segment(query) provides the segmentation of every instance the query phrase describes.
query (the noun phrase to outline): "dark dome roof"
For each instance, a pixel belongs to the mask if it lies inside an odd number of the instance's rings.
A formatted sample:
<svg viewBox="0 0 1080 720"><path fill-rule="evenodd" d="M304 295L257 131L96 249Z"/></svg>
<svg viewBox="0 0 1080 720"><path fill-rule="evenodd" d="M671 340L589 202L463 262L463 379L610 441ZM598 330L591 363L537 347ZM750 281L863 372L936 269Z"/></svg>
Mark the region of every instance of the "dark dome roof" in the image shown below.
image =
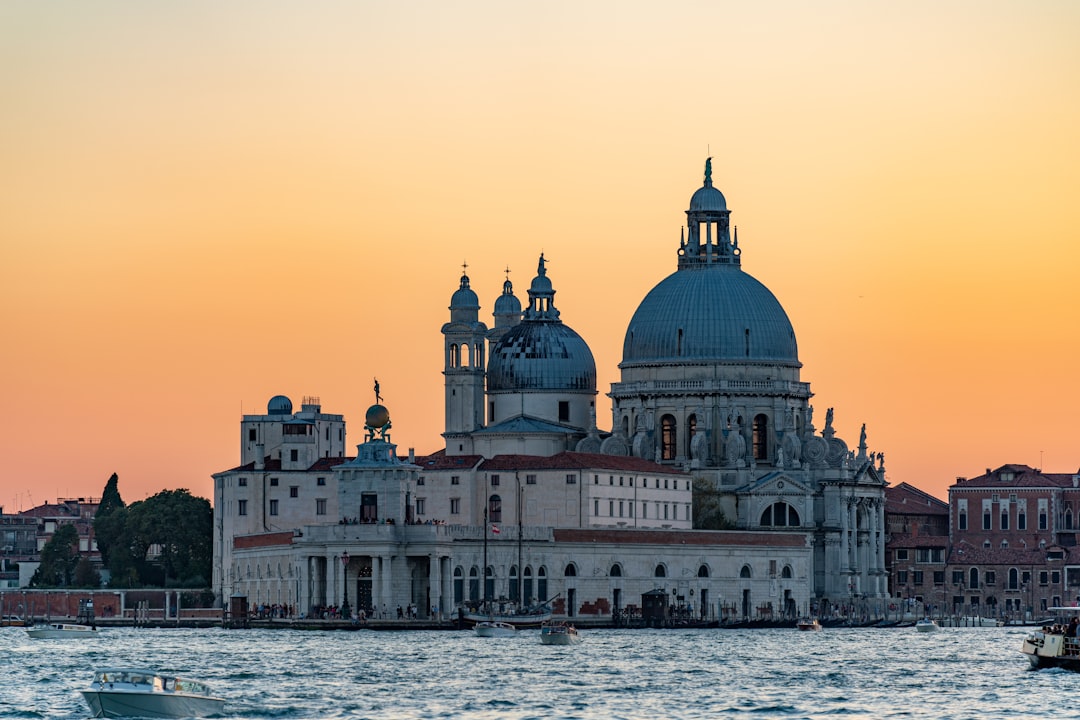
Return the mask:
<svg viewBox="0 0 1080 720"><path fill-rule="evenodd" d="M594 358L587 344L575 331L560 322L526 321L511 328L493 347L489 359L487 381L487 391L542 390L583 390L596 392L596 371Z"/></svg>
<svg viewBox="0 0 1080 720"><path fill-rule="evenodd" d="M291 401L287 396L281 395L272 397L268 404L268 409L267 413L270 415L288 415L292 413L293 406Z"/></svg>
<svg viewBox="0 0 1080 720"><path fill-rule="evenodd" d="M704 361L769 362L798 365L796 335L786 313L776 298L764 285L735 265L712 265L680 270L670 275L653 288L639 305L629 324L624 341L622 367L631 364L673 364L686 363L699 364Z"/></svg>
<svg viewBox="0 0 1080 720"><path fill-rule="evenodd" d="M726 199L721 191L709 185L699 188L691 197L689 212L720 212L727 211Z"/></svg>

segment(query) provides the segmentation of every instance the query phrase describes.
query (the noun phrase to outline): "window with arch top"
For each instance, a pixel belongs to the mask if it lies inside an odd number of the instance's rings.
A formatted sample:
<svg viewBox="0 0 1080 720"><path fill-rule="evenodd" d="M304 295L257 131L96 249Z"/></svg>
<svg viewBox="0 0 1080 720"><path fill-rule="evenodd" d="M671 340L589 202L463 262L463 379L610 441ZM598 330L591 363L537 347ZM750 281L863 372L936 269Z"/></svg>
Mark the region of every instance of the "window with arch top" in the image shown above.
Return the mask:
<svg viewBox="0 0 1080 720"><path fill-rule="evenodd" d="M677 434L676 421L673 415L668 414L661 417L661 459L666 460L674 460L677 455Z"/></svg>
<svg viewBox="0 0 1080 720"><path fill-rule="evenodd" d="M753 457L758 460L768 460L768 417L764 414L759 414L754 417L753 423L752 442Z"/></svg>
<svg viewBox="0 0 1080 720"><path fill-rule="evenodd" d="M763 511L760 522L761 527L797 527L801 525L799 514L796 509L787 503L781 501L772 504Z"/></svg>

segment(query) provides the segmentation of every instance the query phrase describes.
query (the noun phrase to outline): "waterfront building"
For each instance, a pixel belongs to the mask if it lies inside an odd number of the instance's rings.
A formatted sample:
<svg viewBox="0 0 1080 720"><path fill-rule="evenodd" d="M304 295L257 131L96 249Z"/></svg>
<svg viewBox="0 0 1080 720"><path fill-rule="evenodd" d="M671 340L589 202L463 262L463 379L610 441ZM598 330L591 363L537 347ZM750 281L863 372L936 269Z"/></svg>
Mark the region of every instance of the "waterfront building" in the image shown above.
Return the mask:
<svg viewBox="0 0 1080 720"><path fill-rule="evenodd" d="M904 608L907 613L936 614L947 609L946 576L946 560L949 549L949 505L905 482L886 489L887 563L893 600L890 604L896 608Z"/></svg>
<svg viewBox="0 0 1080 720"><path fill-rule="evenodd" d="M561 613L605 615L639 601L641 593L660 588L702 611L756 617L886 599L884 457L868 448L865 424L854 450L835 431L830 407L820 433L814 425L810 386L801 380L795 333L782 306L767 288L742 269L742 252L723 194L713 186L711 160L706 162L704 183L691 197L686 226L674 248L677 269L644 297L626 329L619 381L611 385L611 427L598 427L595 361L587 342L562 320L543 254L523 305L515 296L508 276L494 305L492 329L479 319L480 301L464 272L451 296L449 321L443 327L445 447L430 455L400 457L389 436L389 411L382 405L377 383L356 458L344 457L344 420L305 403L309 417L293 415L287 398L273 398L265 416L244 416L242 465L215 475L215 589L223 596L246 594L251 602L295 604L303 608L335 604L347 595L371 609L407 604L444 610L490 596L512 603L557 596ZM694 489L714 507L694 528Z"/></svg>
<svg viewBox="0 0 1080 720"><path fill-rule="evenodd" d="M951 546L946 567L950 608L957 614L1037 618L1046 616L1049 607L1072 604L1080 598L1080 550L1076 546L1080 523L1080 473L1047 473L1023 464L1007 464L974 478L959 478L949 489Z"/></svg>

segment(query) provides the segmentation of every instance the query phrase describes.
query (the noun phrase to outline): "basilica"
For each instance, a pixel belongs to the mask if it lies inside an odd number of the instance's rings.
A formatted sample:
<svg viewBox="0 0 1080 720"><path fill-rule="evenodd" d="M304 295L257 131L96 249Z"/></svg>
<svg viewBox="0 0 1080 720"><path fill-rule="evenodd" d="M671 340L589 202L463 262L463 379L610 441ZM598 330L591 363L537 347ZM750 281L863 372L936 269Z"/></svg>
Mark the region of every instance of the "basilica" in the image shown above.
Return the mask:
<svg viewBox="0 0 1080 720"><path fill-rule="evenodd" d="M868 451L865 424L854 449L834 431L831 407L817 429L809 384L801 379L795 331L773 292L741 268L742 249L724 196L713 184L710 158L674 250L675 271L659 281L640 303L626 328L619 380L610 386L610 418L598 408L595 360L586 341L561 318L543 253L523 303L508 278L493 305L490 327L481 317L481 302L464 273L450 296L448 321L443 325L445 446L430 455L399 454L377 383L355 456L346 454L345 416L323 412L319 398L304 398L298 412L284 395L271 398L265 413L242 417L239 466L215 474L214 588L223 602L240 594L252 603L290 605L306 613L337 605L377 617L399 606L415 607L419 616L437 618L486 601L514 607L547 603L557 615L606 618L638 610L644 594L660 591L701 619L775 618L827 611L829 606L885 599L884 455Z"/></svg>

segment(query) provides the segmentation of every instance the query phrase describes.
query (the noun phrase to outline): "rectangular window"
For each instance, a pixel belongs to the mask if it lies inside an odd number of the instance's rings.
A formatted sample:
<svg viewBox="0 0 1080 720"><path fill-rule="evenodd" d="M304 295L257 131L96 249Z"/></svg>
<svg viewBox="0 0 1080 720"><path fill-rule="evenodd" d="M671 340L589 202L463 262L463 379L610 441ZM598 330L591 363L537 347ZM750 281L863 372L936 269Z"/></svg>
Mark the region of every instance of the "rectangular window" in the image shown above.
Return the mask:
<svg viewBox="0 0 1080 720"><path fill-rule="evenodd" d="M624 501L620 500L619 503L619 518L624 517Z"/></svg>
<svg viewBox="0 0 1080 720"><path fill-rule="evenodd" d="M459 485L460 483L460 477L458 476L451 476L451 485Z"/></svg>
<svg viewBox="0 0 1080 720"><path fill-rule="evenodd" d="M295 462L299 461L298 460L298 449L291 449L290 452L290 461Z"/></svg>
<svg viewBox="0 0 1080 720"><path fill-rule="evenodd" d="M642 505L642 512L641 516L643 520L648 518L647 517L647 503L643 502Z"/></svg>
<svg viewBox="0 0 1080 720"><path fill-rule="evenodd" d="M913 583L918 586L921 586L923 583L923 572L919 570L913 571Z"/></svg>
<svg viewBox="0 0 1080 720"><path fill-rule="evenodd" d="M269 514L272 516L278 516L278 499L271 499L269 503Z"/></svg>
<svg viewBox="0 0 1080 720"><path fill-rule="evenodd" d="M1007 508L1001 513L1001 530L1009 530L1009 516Z"/></svg>
<svg viewBox="0 0 1080 720"><path fill-rule="evenodd" d="M274 487L278 486L278 478L270 478L270 487Z"/></svg>
<svg viewBox="0 0 1080 720"><path fill-rule="evenodd" d="M935 585L944 585L944 578L945 574L944 571L933 571L933 581Z"/></svg>
<svg viewBox="0 0 1080 720"><path fill-rule="evenodd" d="M598 517L599 515L599 501L598 499L594 499L594 503L593 512L594 517Z"/></svg>
<svg viewBox="0 0 1080 720"><path fill-rule="evenodd" d="M568 401L559 401L558 406L558 416L560 422L569 422L570 418L570 410Z"/></svg>
<svg viewBox="0 0 1080 720"><path fill-rule="evenodd" d="M613 476L609 476L609 486L613 486L614 484L614 478Z"/></svg>
<svg viewBox="0 0 1080 720"><path fill-rule="evenodd" d="M1046 586L1049 582L1049 575L1047 571L1039 571L1039 584L1042 586Z"/></svg>
<svg viewBox="0 0 1080 720"><path fill-rule="evenodd" d="M921 548L916 550L916 561L921 563L925 563L930 561L930 553L929 549Z"/></svg>
<svg viewBox="0 0 1080 720"><path fill-rule="evenodd" d="M535 485L537 482L537 474L526 474L526 485Z"/></svg>
<svg viewBox="0 0 1080 720"><path fill-rule="evenodd" d="M1054 570L1051 574L1051 583L1055 585L1060 584L1060 571Z"/></svg>
<svg viewBox="0 0 1080 720"><path fill-rule="evenodd" d="M613 517L614 515L614 502L613 500L609 500L609 517Z"/></svg>
<svg viewBox="0 0 1080 720"><path fill-rule="evenodd" d="M316 515L323 516L327 514L327 503L326 499L316 499Z"/></svg>
<svg viewBox="0 0 1080 720"><path fill-rule="evenodd" d="M247 516L247 499L239 499L238 502L238 516Z"/></svg>
<svg viewBox="0 0 1080 720"><path fill-rule="evenodd" d="M251 442L255 442L257 439L257 432L255 428L249 428L248 435L248 440Z"/></svg>
<svg viewBox="0 0 1080 720"><path fill-rule="evenodd" d="M415 506L417 515L425 515L425 498L416 498Z"/></svg>
<svg viewBox="0 0 1080 720"><path fill-rule="evenodd" d="M962 583L964 579L964 575L963 571L953 571L952 576L952 582L954 585L958 585Z"/></svg>
<svg viewBox="0 0 1080 720"><path fill-rule="evenodd" d="M245 477L242 477L238 478L238 486L241 487L246 487L247 485L247 478Z"/></svg>
<svg viewBox="0 0 1080 720"><path fill-rule="evenodd" d="M594 474L594 485L598 485L599 481L599 479L598 475Z"/></svg>
<svg viewBox="0 0 1080 720"><path fill-rule="evenodd" d="M493 486L500 486L500 476L496 474L497 475L491 475L490 480L490 484Z"/></svg>
<svg viewBox="0 0 1080 720"><path fill-rule="evenodd" d="M450 501L450 514L460 514L460 498L451 498Z"/></svg>
<svg viewBox="0 0 1080 720"><path fill-rule="evenodd" d="M897 549L895 555L896 560L901 561L908 561L908 549Z"/></svg>
<svg viewBox="0 0 1080 720"><path fill-rule="evenodd" d="M664 518L666 521L669 517L669 507L667 503L666 502L663 506L664 513Z"/></svg>
<svg viewBox="0 0 1080 720"><path fill-rule="evenodd" d="M1022 531L1026 529L1026 513L1020 510L1017 517L1017 529Z"/></svg>
<svg viewBox="0 0 1080 720"><path fill-rule="evenodd" d="M624 477L622 476L620 476L620 487L624 486Z"/></svg>
<svg viewBox="0 0 1080 720"><path fill-rule="evenodd" d="M489 406L489 414L488 419L490 423L494 423L495 417L495 403L490 401Z"/></svg>
<svg viewBox="0 0 1080 720"><path fill-rule="evenodd" d="M666 477L664 480L664 489L668 489L668 480Z"/></svg>
<svg viewBox="0 0 1080 720"><path fill-rule="evenodd" d="M902 570L897 572L897 582L900 586L907 583L908 575L907 571Z"/></svg>
<svg viewBox="0 0 1080 720"><path fill-rule="evenodd" d="M326 478L324 477L320 477L318 478L317 479L317 486L325 486L326 484Z"/></svg>
<svg viewBox="0 0 1080 720"><path fill-rule="evenodd" d="M566 484L576 484L576 475L571 473L566 475Z"/></svg>
<svg viewBox="0 0 1080 720"><path fill-rule="evenodd" d="M985 585L996 585L996 571L987 571L985 574Z"/></svg>
<svg viewBox="0 0 1080 720"><path fill-rule="evenodd" d="M299 489L298 486L290 486L289 490L290 498L298 498L298 493Z"/></svg>
<svg viewBox="0 0 1080 720"><path fill-rule="evenodd" d="M991 514L989 510L983 512L983 530L991 530Z"/></svg>
<svg viewBox="0 0 1080 720"><path fill-rule="evenodd" d="M425 477L421 476L417 478L417 486L424 486L425 484Z"/></svg>

